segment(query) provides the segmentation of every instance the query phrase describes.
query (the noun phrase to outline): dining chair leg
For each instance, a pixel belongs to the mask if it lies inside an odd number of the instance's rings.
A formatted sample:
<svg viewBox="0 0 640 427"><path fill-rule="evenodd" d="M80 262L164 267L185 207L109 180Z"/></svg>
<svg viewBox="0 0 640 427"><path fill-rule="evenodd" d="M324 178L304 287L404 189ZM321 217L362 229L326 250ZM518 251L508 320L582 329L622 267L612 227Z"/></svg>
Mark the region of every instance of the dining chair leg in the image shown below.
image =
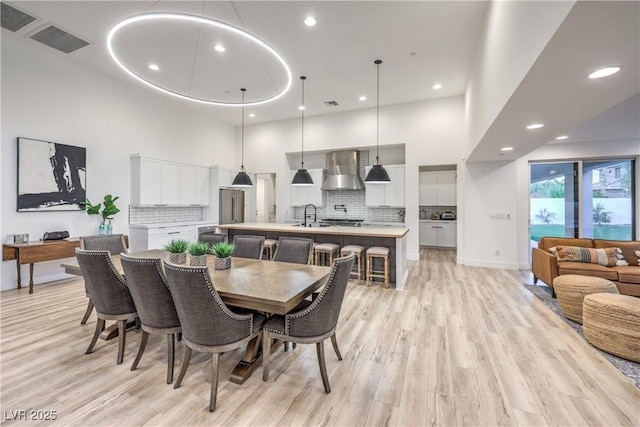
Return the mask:
<svg viewBox="0 0 640 427"><path fill-rule="evenodd" d="M173 380L174 367L175 351L175 334L167 334L167 349L168 355L167 353L168 358L167 363L167 384L171 384Z"/></svg>
<svg viewBox="0 0 640 427"><path fill-rule="evenodd" d="M96 322L96 326L94 334L89 346L86 352L86 354L90 354L92 352L95 345L98 339L100 334L104 329L105 320L103 319L98 318Z"/></svg>
<svg viewBox="0 0 640 427"><path fill-rule="evenodd" d="M142 331L141 339L138 352L134 361L130 369L132 371L134 371L137 367L145 350L149 335L147 331Z"/></svg>
<svg viewBox="0 0 640 427"><path fill-rule="evenodd" d="M331 336L331 340L333 347L334 351L339 361L343 359L340 352L338 347L337 340L335 333Z"/></svg>
<svg viewBox="0 0 640 427"><path fill-rule="evenodd" d="M91 299L92 298L89 298L87 307L83 317L81 321L81 324L86 324L87 321L94 307L94 305Z"/></svg>
<svg viewBox="0 0 640 427"><path fill-rule="evenodd" d="M262 363L263 367L263 381L268 381L269 377L269 371L270 367L269 365L270 361L271 343L271 339L267 330L263 330L262 341L262 347L263 359ZM288 344L289 343L285 342L285 350Z"/></svg>
<svg viewBox="0 0 640 427"><path fill-rule="evenodd" d="M176 334L176 338L178 342L182 341L182 334L183 333L179 332Z"/></svg>
<svg viewBox="0 0 640 427"><path fill-rule="evenodd" d="M192 350L189 346L185 346L183 361L180 373L175 383L173 388L175 389L179 388L184 377L190 362L190 361Z"/></svg>
<svg viewBox="0 0 640 427"><path fill-rule="evenodd" d="M212 353L212 370L211 385L210 404L209 411L214 412L216 407L217 393L218 383L219 361L220 353Z"/></svg>
<svg viewBox="0 0 640 427"><path fill-rule="evenodd" d="M126 326L127 320L117 320L118 328L118 336L119 340L118 349L117 364L122 364L124 355L124 351L126 340Z"/></svg>
<svg viewBox="0 0 640 427"><path fill-rule="evenodd" d="M318 361L321 375L326 393L330 393L331 391L326 369L324 351L324 341L316 343Z"/></svg>

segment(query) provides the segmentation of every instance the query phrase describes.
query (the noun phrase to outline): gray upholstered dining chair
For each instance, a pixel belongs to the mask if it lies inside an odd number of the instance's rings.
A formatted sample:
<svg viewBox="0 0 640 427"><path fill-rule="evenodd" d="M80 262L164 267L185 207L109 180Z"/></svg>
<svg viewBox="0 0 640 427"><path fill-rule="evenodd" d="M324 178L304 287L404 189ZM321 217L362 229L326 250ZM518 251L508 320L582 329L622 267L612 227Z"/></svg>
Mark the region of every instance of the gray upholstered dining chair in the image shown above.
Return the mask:
<svg viewBox="0 0 640 427"><path fill-rule="evenodd" d="M119 338L117 364L122 364L126 337L126 323L138 318L136 308L124 278L117 271L112 262L109 251L95 251L76 248L76 256L80 269L85 280L85 285L95 306L97 317L95 332L86 354L90 354L104 328L106 320L117 320Z"/></svg>
<svg viewBox="0 0 640 427"><path fill-rule="evenodd" d="M228 237L224 234L218 233L201 233L198 237L198 242L203 242L209 245L214 245L218 243L225 242L226 242L227 238Z"/></svg>
<svg viewBox="0 0 640 427"><path fill-rule="evenodd" d="M121 253L127 253L128 251L125 239L123 234L114 234L112 235L98 235L84 236L80 237L80 248L88 250L105 250L109 251L111 255L118 255ZM88 304L80 324L86 324L87 321L94 307L94 305L88 292L86 292L86 295L89 299Z"/></svg>
<svg viewBox="0 0 640 427"><path fill-rule="evenodd" d="M265 236L241 235L235 235L233 241L235 248L232 257L248 258L255 259L262 259L262 255L264 247Z"/></svg>
<svg viewBox="0 0 640 427"><path fill-rule="evenodd" d="M217 388L219 372L219 354L242 346L260 335L265 317L260 313L237 314L230 310L222 300L215 289L208 271L207 267L189 267L170 264L165 261L164 265L169 287L182 328L183 340L185 347L183 363L178 377L173 388L179 388L190 363L192 350L212 353L212 369L209 411L214 412L216 407Z"/></svg>
<svg viewBox="0 0 640 427"><path fill-rule="evenodd" d="M314 246L314 241L311 239L292 237L280 237L273 260L276 261L304 264L310 264Z"/></svg>
<svg viewBox="0 0 640 427"><path fill-rule="evenodd" d="M324 353L324 341L330 337L337 358L343 360L339 350L335 333L338 319L355 256L352 251L348 256L335 259L331 268L331 272L320 294L312 301L305 300L299 309L283 316L275 315L269 318L263 325L263 380L267 381L269 377L269 363L272 339L281 339L287 342L306 344L316 344L317 354L320 371L326 394L331 391L326 369Z"/></svg>
<svg viewBox="0 0 640 427"><path fill-rule="evenodd" d="M136 369L142 357L150 334L166 335L167 341L167 385L173 381L175 346L176 334L181 332L180 322L174 304L164 273L161 259L139 258L121 254L121 261L127 284L136 307L141 322L142 332L138 353L131 367L132 371Z"/></svg>

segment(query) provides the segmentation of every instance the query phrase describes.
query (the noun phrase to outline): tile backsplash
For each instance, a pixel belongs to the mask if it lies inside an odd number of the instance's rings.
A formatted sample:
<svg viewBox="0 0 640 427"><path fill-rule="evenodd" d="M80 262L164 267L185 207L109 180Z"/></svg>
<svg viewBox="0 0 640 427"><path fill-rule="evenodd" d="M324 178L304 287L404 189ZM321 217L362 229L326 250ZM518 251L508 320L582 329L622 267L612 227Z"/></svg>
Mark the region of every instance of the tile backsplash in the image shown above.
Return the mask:
<svg viewBox="0 0 640 427"><path fill-rule="evenodd" d="M152 224L165 223L180 222L203 221L203 207L149 207L129 206L129 224Z"/></svg>

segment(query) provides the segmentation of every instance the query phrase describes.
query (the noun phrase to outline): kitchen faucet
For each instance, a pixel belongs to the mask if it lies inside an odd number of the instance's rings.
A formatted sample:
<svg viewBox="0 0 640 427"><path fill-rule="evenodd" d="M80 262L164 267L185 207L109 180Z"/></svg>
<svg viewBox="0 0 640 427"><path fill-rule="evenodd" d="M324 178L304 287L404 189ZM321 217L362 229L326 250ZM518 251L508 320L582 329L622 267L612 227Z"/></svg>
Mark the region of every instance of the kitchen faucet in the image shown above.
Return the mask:
<svg viewBox="0 0 640 427"><path fill-rule="evenodd" d="M302 226L305 227L307 226L307 208L311 206L314 210L314 222L317 222L317 210L315 205L313 204L307 204L304 209L304 218Z"/></svg>

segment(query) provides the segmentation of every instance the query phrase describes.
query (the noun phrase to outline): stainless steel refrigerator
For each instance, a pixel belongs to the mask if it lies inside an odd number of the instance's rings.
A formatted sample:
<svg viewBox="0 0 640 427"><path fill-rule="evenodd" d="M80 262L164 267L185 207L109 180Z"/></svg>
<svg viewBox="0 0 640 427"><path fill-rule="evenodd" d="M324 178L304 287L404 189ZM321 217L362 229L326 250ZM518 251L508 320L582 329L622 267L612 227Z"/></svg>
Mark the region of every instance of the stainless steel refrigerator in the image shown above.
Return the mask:
<svg viewBox="0 0 640 427"><path fill-rule="evenodd" d="M225 224L244 223L244 192L240 190L224 189L220 189L220 201L219 224Z"/></svg>

